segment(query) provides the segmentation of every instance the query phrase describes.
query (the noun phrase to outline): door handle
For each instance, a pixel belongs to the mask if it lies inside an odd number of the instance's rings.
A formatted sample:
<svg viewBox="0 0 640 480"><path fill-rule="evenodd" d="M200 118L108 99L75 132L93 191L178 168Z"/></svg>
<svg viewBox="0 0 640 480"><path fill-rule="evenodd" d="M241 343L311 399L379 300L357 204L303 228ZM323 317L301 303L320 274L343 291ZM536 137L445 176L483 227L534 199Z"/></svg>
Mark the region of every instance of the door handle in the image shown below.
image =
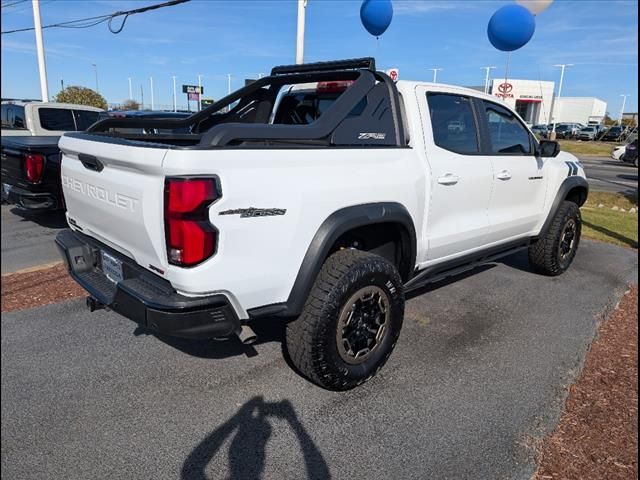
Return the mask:
<svg viewBox="0 0 640 480"><path fill-rule="evenodd" d="M457 184L459 180L458 176L451 173L447 173L443 176L438 178L437 180L439 184L444 185L452 185Z"/></svg>
<svg viewBox="0 0 640 480"><path fill-rule="evenodd" d="M511 174L508 170L504 170L497 174L497 178L501 180L509 180L512 178Z"/></svg>

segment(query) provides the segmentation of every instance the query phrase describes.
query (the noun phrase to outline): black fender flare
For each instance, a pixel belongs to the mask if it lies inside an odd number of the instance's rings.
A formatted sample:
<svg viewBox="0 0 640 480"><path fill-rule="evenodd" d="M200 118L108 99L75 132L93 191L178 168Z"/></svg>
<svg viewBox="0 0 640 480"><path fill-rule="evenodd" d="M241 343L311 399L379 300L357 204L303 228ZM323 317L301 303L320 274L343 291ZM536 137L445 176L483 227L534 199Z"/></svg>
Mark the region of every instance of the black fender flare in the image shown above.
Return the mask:
<svg viewBox="0 0 640 480"><path fill-rule="evenodd" d="M577 187L586 189L585 202L589 191L589 186L587 181L585 178L578 176L570 176L563 181L559 188L545 222L536 238L542 237L546 234L552 223L558 209L562 201L566 199L570 191ZM582 206L583 203L578 206Z"/></svg>
<svg viewBox="0 0 640 480"><path fill-rule="evenodd" d="M297 316L301 313L308 296L325 260L329 254L331 248L341 235L353 229L364 226L382 223L396 223L402 225L406 231L406 245L408 249L408 257L406 261L409 266L406 279L413 274L416 255L416 236L414 224L411 216L403 205L393 202L380 202L382 203L361 204L343 208L332 213L319 227L310 244L304 257L292 289L285 303L269 305L248 310L250 318L254 318L273 315L290 317Z"/></svg>

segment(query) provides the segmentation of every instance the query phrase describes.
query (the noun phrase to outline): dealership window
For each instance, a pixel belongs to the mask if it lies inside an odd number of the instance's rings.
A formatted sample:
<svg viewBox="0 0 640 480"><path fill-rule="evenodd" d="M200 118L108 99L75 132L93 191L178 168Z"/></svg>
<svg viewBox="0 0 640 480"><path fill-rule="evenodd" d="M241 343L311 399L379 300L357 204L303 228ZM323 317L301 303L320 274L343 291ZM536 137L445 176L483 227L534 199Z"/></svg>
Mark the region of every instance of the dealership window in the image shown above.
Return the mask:
<svg viewBox="0 0 640 480"><path fill-rule="evenodd" d="M463 96L439 93L427 93L427 99L430 113L434 142L440 147L457 153L466 154L478 153L479 149L476 125L474 118L470 99Z"/></svg>
<svg viewBox="0 0 640 480"><path fill-rule="evenodd" d="M529 132L512 112L501 106L490 102L484 101L485 111L491 143L491 152L495 154L507 154L520 155L531 154L531 144Z"/></svg>

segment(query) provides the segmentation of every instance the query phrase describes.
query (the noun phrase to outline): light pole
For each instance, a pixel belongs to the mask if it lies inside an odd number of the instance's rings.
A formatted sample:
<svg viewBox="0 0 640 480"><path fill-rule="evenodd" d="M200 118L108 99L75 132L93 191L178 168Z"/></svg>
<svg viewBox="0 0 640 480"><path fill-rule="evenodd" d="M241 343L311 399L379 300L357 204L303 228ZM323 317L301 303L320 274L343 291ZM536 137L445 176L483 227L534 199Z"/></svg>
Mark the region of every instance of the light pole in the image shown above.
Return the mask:
<svg viewBox="0 0 640 480"><path fill-rule="evenodd" d="M622 94L619 96L623 97L623 100L620 115L620 125L622 125L623 116L624 114L624 110L626 103L627 97L632 96L629 94Z"/></svg>
<svg viewBox="0 0 640 480"><path fill-rule="evenodd" d="M173 82L173 111L175 112L177 111L176 98L176 76L172 76Z"/></svg>
<svg viewBox="0 0 640 480"><path fill-rule="evenodd" d="M201 111L201 106L202 88L202 84L201 79L202 75L200 74L198 74L198 85L199 89L198 96L198 111Z"/></svg>
<svg viewBox="0 0 640 480"><path fill-rule="evenodd" d="M228 94L232 93L231 92L231 80L232 74L227 74L228 80Z"/></svg>
<svg viewBox="0 0 640 480"><path fill-rule="evenodd" d="M298 5L297 16L297 26L296 49L296 64L302 64L304 59L304 45L305 23L305 15L307 0L298 0L297 7Z"/></svg>
<svg viewBox="0 0 640 480"><path fill-rule="evenodd" d="M94 66L96 84L96 92L99 93L98 75L98 73L97 64L93 63L92 64L93 68Z"/></svg>
<svg viewBox="0 0 640 480"><path fill-rule="evenodd" d="M151 75L150 80L150 86L151 104L151 109L152 111L155 110L154 99L153 79L153 78Z"/></svg>
<svg viewBox="0 0 640 480"><path fill-rule="evenodd" d="M133 100L132 80L132 78L130 77L128 77L129 91L129 100Z"/></svg>
<svg viewBox="0 0 640 480"><path fill-rule="evenodd" d="M437 72L444 70L441 68L431 68L428 70L432 70L433 72L433 83L436 83L437 81Z"/></svg>
<svg viewBox="0 0 640 480"><path fill-rule="evenodd" d="M562 89L565 69L567 67L574 66L574 64L558 64L553 67L561 67L561 73L559 85L558 89L558 93L551 105L550 118L553 124L551 135L551 139L555 141L556 135L556 122L554 117L554 113L555 105L561 96Z"/></svg>
<svg viewBox="0 0 640 480"><path fill-rule="evenodd" d="M42 31L40 13L40 9L39 0L32 0L32 4L34 20L34 28L36 40L37 55L39 71L40 82L42 101L47 102L49 101L48 94L48 88L44 50Z"/></svg>
<svg viewBox="0 0 640 480"><path fill-rule="evenodd" d="M485 67L481 67L481 69L486 70L485 81L484 93L488 95L489 86L489 82L490 70L498 68L494 66L487 66Z"/></svg>

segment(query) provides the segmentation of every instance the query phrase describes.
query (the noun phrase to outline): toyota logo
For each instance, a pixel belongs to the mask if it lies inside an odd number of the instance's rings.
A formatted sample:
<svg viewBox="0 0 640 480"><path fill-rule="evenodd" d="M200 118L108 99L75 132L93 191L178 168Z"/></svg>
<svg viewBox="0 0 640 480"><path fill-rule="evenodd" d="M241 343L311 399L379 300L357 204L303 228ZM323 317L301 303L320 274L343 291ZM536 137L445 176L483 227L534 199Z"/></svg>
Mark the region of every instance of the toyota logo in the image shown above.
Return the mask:
<svg viewBox="0 0 640 480"><path fill-rule="evenodd" d="M507 94L511 92L513 89L513 85L509 83L503 83L498 86L498 88L499 92L503 94Z"/></svg>

